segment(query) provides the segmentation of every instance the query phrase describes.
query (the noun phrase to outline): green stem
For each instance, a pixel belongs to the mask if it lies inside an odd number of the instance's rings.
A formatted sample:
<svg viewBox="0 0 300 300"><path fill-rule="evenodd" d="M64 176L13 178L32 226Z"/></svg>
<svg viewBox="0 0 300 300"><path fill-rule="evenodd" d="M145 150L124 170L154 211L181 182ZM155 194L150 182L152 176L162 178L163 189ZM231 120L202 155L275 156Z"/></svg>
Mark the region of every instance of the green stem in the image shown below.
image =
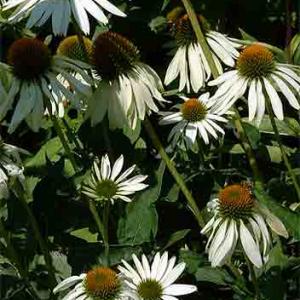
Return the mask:
<svg viewBox="0 0 300 300"><path fill-rule="evenodd" d="M104 233L105 253L106 262L108 266L110 265L109 252L110 248L109 241L109 236L108 232L109 224L109 220L110 206L110 202L109 202L105 205L103 213L103 220L104 228L105 232Z"/></svg>
<svg viewBox="0 0 300 300"><path fill-rule="evenodd" d="M254 268L252 264L247 257L247 256L248 255L244 254L249 271L249 272L251 279L255 292L255 299L253 300L259 300L261 299L260 295L260 291L257 279Z"/></svg>
<svg viewBox="0 0 300 300"><path fill-rule="evenodd" d="M182 0L182 2L186 10L192 26L198 41L203 51L205 57L208 63L211 70L212 74L215 79L220 75L217 68L215 63L210 49L208 45L205 37L203 33L196 14L194 10L193 6L190 0Z"/></svg>
<svg viewBox="0 0 300 300"><path fill-rule="evenodd" d="M100 218L95 204L93 200L89 200L89 208L92 214L99 231L102 237L104 243L105 251L105 255L106 265L109 266L109 250L108 233L108 229L105 223L104 222L108 222L105 220L103 223ZM104 214L106 214L106 209L107 205L104 209Z"/></svg>
<svg viewBox="0 0 300 300"><path fill-rule="evenodd" d="M235 118L234 122L239 136L240 141L241 139L241 144L246 154L251 168L254 176L255 183L258 188L262 188L263 186L263 182L261 173L259 170L257 162L248 137L245 132L241 119L240 115L237 109L235 109Z"/></svg>
<svg viewBox="0 0 300 300"><path fill-rule="evenodd" d="M171 174L183 193L186 198L191 209L196 218L198 223L200 227L203 227L205 224L204 220L195 200L189 190L184 181L184 180L177 170L174 164L169 157L164 148L158 136L149 119L147 117L144 122L144 126L146 130L154 145L158 151L161 157L165 162Z"/></svg>
<svg viewBox="0 0 300 300"><path fill-rule="evenodd" d="M60 126L56 118L54 116L52 117L54 128L55 126L56 131L67 154L75 171L79 169L77 165L70 147ZM97 225L98 229L100 233L103 238L104 244L106 249L109 249L109 246L107 236L105 233L105 228L100 218L96 208L95 204L91 199L89 202L89 208L92 215ZM105 250L107 251L104 253L108 253L109 250Z"/></svg>
<svg viewBox="0 0 300 300"><path fill-rule="evenodd" d="M6 245L6 249L8 254L9 259L13 264L18 271L21 277L24 281L26 285L28 293L34 298L32 299L38 300L40 299L38 295L36 294L35 290L31 285L28 277L29 277L28 271L24 268L14 247L11 241L9 233L6 231L5 227L1 218L0 219L0 236L2 236L5 241Z"/></svg>
<svg viewBox="0 0 300 300"><path fill-rule="evenodd" d="M52 286L54 287L57 283L55 276L55 271L52 264L52 259L48 248L47 245L43 239L39 229L38 223L28 204L26 199L24 190L19 182L16 182L15 188L18 198L26 212L28 216L32 230L36 240L37 240L45 260L45 263L49 273L49 277L51 281Z"/></svg>
<svg viewBox="0 0 300 300"><path fill-rule="evenodd" d="M78 166L77 166L75 158L71 148L68 143L66 138L57 118L57 117L52 115L51 118L54 128L61 142L66 153L69 158L75 172L78 170Z"/></svg>
<svg viewBox="0 0 300 300"><path fill-rule="evenodd" d="M274 131L275 137L278 143L280 150L281 151L284 163L292 180L293 184L297 194L298 199L300 202L300 188L297 179L296 175L295 175L291 166L288 159L287 155L283 146L279 132L274 116L269 100L268 98L266 102L266 107L268 112L271 123Z"/></svg>

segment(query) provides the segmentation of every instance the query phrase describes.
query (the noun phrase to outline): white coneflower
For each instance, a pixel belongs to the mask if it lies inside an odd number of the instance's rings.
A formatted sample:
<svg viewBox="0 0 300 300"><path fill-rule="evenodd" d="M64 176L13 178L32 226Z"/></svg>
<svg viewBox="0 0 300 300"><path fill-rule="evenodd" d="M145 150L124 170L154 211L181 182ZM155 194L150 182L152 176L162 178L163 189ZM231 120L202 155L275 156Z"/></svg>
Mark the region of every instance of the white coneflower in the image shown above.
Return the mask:
<svg viewBox="0 0 300 300"><path fill-rule="evenodd" d="M149 66L141 62L138 49L128 40L122 36L114 32L108 31L101 34L95 39L92 60L96 73L100 78L97 89L88 104L87 118L89 117L93 126L102 121L107 112L110 128L122 128L127 125L135 129L138 119L143 120L146 114L152 111L157 112L158 110L153 98L159 101L164 101L160 93L163 89L161 81L155 71Z"/></svg>
<svg viewBox="0 0 300 300"><path fill-rule="evenodd" d="M201 137L206 144L209 144L209 135L216 139L217 139L219 134L225 134L224 130L218 125L219 122L224 123L229 121L219 113L214 112L216 109L214 103L210 101L208 92L199 96L199 98L190 98L182 97L184 103L180 105L180 108L176 107L176 112L169 113L161 119L160 123L161 125L176 124L171 131L169 135L169 140L173 139L175 144L182 135L187 142L187 146L191 146L196 142L197 134Z"/></svg>
<svg viewBox="0 0 300 300"><path fill-rule="evenodd" d="M90 178L87 183L83 187L83 193L96 201L111 201L113 204L115 200L120 199L127 202L131 202L131 200L128 196L133 194L138 191L145 189L148 185L141 183L148 177L143 175L137 175L133 177L129 178L128 177L134 170L136 166L134 165L132 166L122 173L121 173L124 163L124 158L122 154L113 165L112 168L107 154L101 158L101 162L98 166L98 162L94 162L92 173Z"/></svg>
<svg viewBox="0 0 300 300"><path fill-rule="evenodd" d="M168 258L168 254L166 251L161 257L159 253L155 254L151 267L148 260L145 255L142 255L141 262L134 254L132 257L135 265L135 269L123 260L123 266L119 266L120 271L124 277L124 282L128 288L128 292L133 300L177 300L177 296L185 295L193 293L197 291L197 287L193 285L183 284L175 284L174 282L178 279L185 269L185 263L180 263L176 265L176 257Z"/></svg>
<svg viewBox="0 0 300 300"><path fill-rule="evenodd" d="M90 96L90 87L75 78L72 73L77 72L84 78L86 82L91 83L92 79L87 75L85 69L89 65L58 55L52 56L47 46L42 42L36 39L26 38L21 38L13 43L10 47L8 53L8 62L12 75L12 82L9 90L0 107L0 118L5 117L7 111L11 109L16 99L17 101L12 117L9 128L9 133L13 132L20 123L25 119L29 126L36 131L40 127L43 116L46 109L50 110L52 106L59 106L63 96L71 100L76 100L76 96L62 84L58 77L59 76L69 83L74 89L78 93L86 96Z"/></svg>
<svg viewBox="0 0 300 300"><path fill-rule="evenodd" d="M236 248L240 244L244 252L248 258L256 267L260 268L268 259L268 254L273 241L267 226L268 225L272 231L287 238L288 234L282 222L270 212L267 208L262 206L254 197L248 184L247 183L230 185L221 190L217 199L213 199L214 203L213 207L214 213L213 217L200 232L203 234L210 234L206 247L208 253L208 257L213 267L221 266L230 259Z"/></svg>
<svg viewBox="0 0 300 300"><path fill-rule="evenodd" d="M4 3L4 10L8 10L17 7L10 17L9 21L17 22L30 14L27 24L28 29L34 26L42 27L51 17L52 25L52 30L55 35L66 35L67 33L68 27L73 17L78 25L85 34L90 34L90 25L88 13L94 17L98 21L107 25L108 20L103 12L103 8L112 14L123 17L127 16L123 12L107 0L9 0Z"/></svg>
<svg viewBox="0 0 300 300"><path fill-rule="evenodd" d="M120 277L116 272L111 269L107 267L96 267L86 273L83 273L78 276L72 276L67 278L58 284L53 290L54 294L60 293L72 288L63 299L68 300L123 300L128 299L126 295L126 291Z"/></svg>
<svg viewBox="0 0 300 300"><path fill-rule="evenodd" d="M179 76L179 92L186 88L187 92L190 92L191 88L194 92L198 92L205 84L211 76L211 69L206 59L201 46L198 42L188 17L189 16L185 15L175 21L174 28L174 35L178 45L178 49L167 70L165 78L165 84L168 85L172 82ZM218 32L209 30L209 26L205 19L201 16L197 17L204 32L214 61L218 69L219 73L223 73L222 63L230 67L234 67L236 58L238 57L239 53L236 49L238 45L232 42L224 35Z"/></svg>
<svg viewBox="0 0 300 300"><path fill-rule="evenodd" d="M249 120L253 120L256 116L257 124L260 124L265 112L266 101L270 101L274 114L279 120L283 120L284 115L282 102L277 91L282 93L292 107L298 110L300 109L299 100L297 99L300 89L300 78L293 70L293 66L276 62L275 58L271 51L265 47L258 44L254 44L245 48L241 53L237 61L236 69L225 73L215 80L209 83L210 86L219 85L218 89L213 97L218 103L218 111L221 112L231 107L236 100L245 95L248 89L248 97Z"/></svg>
<svg viewBox="0 0 300 300"><path fill-rule="evenodd" d="M21 182L24 180L23 169L21 161L19 154L19 149L12 145L4 143L0 137L0 198L7 198L9 194L8 181L11 178L18 178Z"/></svg>

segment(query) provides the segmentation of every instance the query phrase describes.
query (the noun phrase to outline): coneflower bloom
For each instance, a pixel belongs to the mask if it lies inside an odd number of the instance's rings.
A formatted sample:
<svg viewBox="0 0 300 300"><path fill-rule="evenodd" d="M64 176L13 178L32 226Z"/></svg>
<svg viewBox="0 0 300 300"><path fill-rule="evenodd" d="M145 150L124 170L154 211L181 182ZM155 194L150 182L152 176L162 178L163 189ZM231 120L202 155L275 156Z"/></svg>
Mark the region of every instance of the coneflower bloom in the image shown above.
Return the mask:
<svg viewBox="0 0 300 300"><path fill-rule="evenodd" d="M186 284L178 284L174 283L181 275L185 268L185 263L180 263L176 265L176 257L168 258L168 252L164 252L162 256L158 252L155 256L151 265L145 255L143 255L140 261L135 254L132 257L134 262L135 268L131 266L125 261L123 260L123 266L119 266L119 269L124 278L124 282L127 286L129 295L135 300L178 300L177 296L187 295L197 291L197 286Z"/></svg>
<svg viewBox="0 0 300 300"><path fill-rule="evenodd" d="M210 78L212 73L201 46L198 42L187 14L176 20L173 29L178 48L175 55L168 67L165 78L165 84L168 85L172 82L179 76L179 91L185 90L190 93L191 88L194 92L198 92ZM236 48L241 47L219 32L210 30L207 22L201 15L198 18L203 31L204 32L215 63L220 74L223 73L222 63L230 67L234 67L236 58L240 55Z"/></svg>
<svg viewBox="0 0 300 300"><path fill-rule="evenodd" d="M84 34L90 34L90 25L88 13L94 17L98 21L107 25L108 20L103 12L103 8L114 15L125 17L126 15L119 9L107 0L7 0L4 4L3 10L7 10L16 8L10 17L9 21L17 22L29 15L27 23L28 28L35 26L42 27L51 17L52 29L54 35L66 35L68 30L69 23L70 23L73 17Z"/></svg>
<svg viewBox="0 0 300 300"><path fill-rule="evenodd" d="M109 31L100 34L95 40L92 58L92 63L97 74L100 78L97 89L91 98L88 103L87 118L90 118L92 126L102 121L106 113L108 116L110 129L118 128L122 128L129 125L133 129L135 128L138 120L144 120L146 114L152 111L157 112L158 108L153 98L159 101L164 101L161 95L163 88L160 78L151 67L141 62L138 49L128 40L124 37L114 32Z"/></svg>
<svg viewBox="0 0 300 300"><path fill-rule="evenodd" d="M133 194L138 191L141 191L149 186L143 183L147 177L143 175L138 175L128 178L130 174L134 171L136 166L134 165L129 168L122 173L121 173L124 163L124 158L122 154L112 166L109 160L108 155L102 157L100 165L98 161L94 161L92 173L89 179L83 187L83 193L92 199L99 202L110 201L112 204L116 200L120 199L126 202L130 202L132 201L128 196Z"/></svg>
<svg viewBox="0 0 300 300"><path fill-rule="evenodd" d="M128 299L126 295L126 290L122 281L119 275L113 270L107 267L103 267L99 266L101 267L96 267L86 273L83 273L77 276L72 276L67 278L58 284L53 290L54 294L60 293L69 290L68 294L62 299L71 300L96 300L100 299L111 300L123 300Z"/></svg>
<svg viewBox="0 0 300 300"><path fill-rule="evenodd" d="M218 89L212 98L217 102L219 107L217 111L220 112L227 110L241 97L248 91L248 98L249 120L255 119L259 125L265 112L266 101L269 101L275 115L279 120L283 120L284 115L282 102L278 94L279 91L287 100L292 107L298 110L300 109L298 97L300 89L300 78L297 73L293 70L293 66L288 64L284 64L276 62L275 58L271 51L262 45L254 44L245 48L241 53L237 61L236 69L225 73L215 80L208 82L210 86L218 85Z"/></svg>
<svg viewBox="0 0 300 300"><path fill-rule="evenodd" d="M19 154L20 149L12 145L4 143L0 137L0 198L7 198L9 194L8 182L10 178L16 178L22 182L25 179L23 173L23 169L21 160Z"/></svg>
<svg viewBox="0 0 300 300"><path fill-rule="evenodd" d="M217 199L214 199L214 205L210 206L214 209L214 215L212 218L201 231L202 234L209 234L209 238L206 247L208 254L208 258L213 267L221 266L227 261L229 261L236 248L241 247L243 251L250 261L258 268L262 267L265 262L267 262L269 250L272 245L272 238L270 230L277 234L287 238L288 234L282 222L265 207L257 201L252 193L249 185L245 183L230 185L221 190Z"/></svg>
<svg viewBox="0 0 300 300"><path fill-rule="evenodd" d="M58 106L63 96L71 100L76 99L76 96L62 84L58 77L62 78L74 87L75 91L86 96L90 96L90 87L77 80L71 73L78 72L87 82L91 83L92 79L87 75L85 69L89 65L58 55L52 56L50 50L43 42L36 39L26 38L22 38L13 42L8 51L8 63L12 76L12 81L6 97L4 98L0 107L0 118L5 117L7 111L11 109L16 99L16 103L9 128L9 133L13 132L21 122L25 119L28 125L35 131L39 129L44 113L47 109L51 111L52 106Z"/></svg>
<svg viewBox="0 0 300 300"><path fill-rule="evenodd" d="M179 107L175 105L176 112L169 112L158 122L162 125L176 124L171 131L169 135L169 140L172 140L175 145L180 137L182 137L186 140L188 147L193 145L196 141L197 136L201 137L205 144L209 144L210 139L208 138L211 136L217 140L220 134L223 135L225 134L224 130L217 124L220 123L226 124L229 120L221 114L215 112L215 106L214 102L211 102L209 98L209 93L206 93L199 96L199 98L193 98L181 97L184 101Z"/></svg>

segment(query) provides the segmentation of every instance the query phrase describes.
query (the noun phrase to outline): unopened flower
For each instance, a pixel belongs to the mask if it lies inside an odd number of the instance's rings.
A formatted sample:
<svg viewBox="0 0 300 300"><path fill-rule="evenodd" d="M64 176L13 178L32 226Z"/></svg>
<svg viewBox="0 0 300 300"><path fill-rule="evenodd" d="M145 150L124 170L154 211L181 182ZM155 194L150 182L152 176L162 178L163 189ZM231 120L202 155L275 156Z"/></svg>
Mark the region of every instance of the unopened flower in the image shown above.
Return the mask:
<svg viewBox="0 0 300 300"><path fill-rule="evenodd" d="M24 179L22 163L19 154L20 149L12 145L4 143L0 138L0 198L7 198L9 194L8 182L10 178L16 178L22 182Z"/></svg>
<svg viewBox="0 0 300 300"><path fill-rule="evenodd" d="M129 125L131 128L135 128L138 120L143 120L146 114L152 111L157 112L158 108L154 101L154 98L160 101L164 101L161 95L163 87L160 79L154 70L149 66L141 62L138 49L128 40L122 36L113 32L109 31L100 34L95 40L92 58L94 67L97 74L100 78L97 89L88 104L87 117L91 119L91 123L93 126L102 121L106 113L108 116L110 128L122 128Z"/></svg>
<svg viewBox="0 0 300 300"><path fill-rule="evenodd" d="M168 85L172 82L179 76L179 91L182 91L185 87L188 93L191 89L195 92L198 92L210 78L212 73L202 48L197 39L187 15L184 15L175 21L173 29L178 48L175 55L170 64L167 70L165 78L165 84ZM200 15L198 19L207 40L213 59L220 74L223 73L222 63L230 67L234 67L236 58L240 55L236 48L241 47L230 40L227 36L215 31L210 30L207 21Z"/></svg>
<svg viewBox="0 0 300 300"><path fill-rule="evenodd" d="M265 207L260 204L255 198L248 184L243 183L230 185L221 190L217 199L212 200L215 202L214 209L214 216L201 231L202 234L209 234L209 238L206 247L208 254L208 258L213 267L222 266L225 262L229 260L237 247L241 246L245 254L254 265L259 268L268 260L268 254L272 244L272 238L270 232L271 231L287 238L288 234L282 222Z"/></svg>
<svg viewBox="0 0 300 300"><path fill-rule="evenodd" d="M219 85L218 89L212 98L218 103L218 107L217 111L220 112L227 110L241 97L248 91L248 96L249 120L256 118L257 124L259 125L265 113L266 101L270 101L274 114L279 120L283 120L284 115L282 102L278 94L278 90L284 96L292 107L298 110L300 109L300 105L297 98L300 90L300 78L293 69L292 65L280 63L276 62L275 58L271 51L265 47L258 44L254 44L245 48L238 58L235 70L228 71L215 80L208 83L212 86Z"/></svg>
<svg viewBox="0 0 300 300"><path fill-rule="evenodd" d="M98 162L94 162L92 173L87 183L83 187L83 193L92 199L96 201L110 201L112 204L116 200L120 199L126 202L130 202L132 201L128 196L133 194L138 191L144 190L148 186L142 182L148 177L143 175L138 175L128 178L129 176L134 170L136 166L134 165L129 168L122 173L121 173L124 163L124 158L122 154L112 166L109 160L108 155L102 157L100 165Z"/></svg>
<svg viewBox="0 0 300 300"><path fill-rule="evenodd" d="M143 255L140 261L135 255L132 256L135 266L135 268L131 266L125 261L123 259L123 266L119 266L120 271L124 277L124 282L127 286L129 295L135 300L178 300L177 296L187 295L197 291L197 286L186 284L178 284L174 283L181 275L185 268L185 263L180 263L176 265L176 257L168 258L168 252L164 252L162 256L158 252L155 256L151 265L145 255Z"/></svg>
<svg viewBox="0 0 300 300"><path fill-rule="evenodd" d="M8 63L12 76L12 82L5 98L4 98L0 107L0 118L2 119L13 106L16 99L16 104L9 127L9 133L13 132L21 122L25 119L28 125L35 131L40 127L43 116L46 109L51 110L51 106L56 106L58 111L59 104L62 100L63 96L71 100L76 98L72 92L64 86L58 78L58 76L73 86L75 91L86 96L90 95L90 87L77 80L71 73L78 72L87 82L91 83L91 78L86 74L85 69L89 67L81 62L57 55L53 56L48 48L43 42L36 39L26 38L22 38L15 41L10 47L8 53Z"/></svg>
<svg viewBox="0 0 300 300"><path fill-rule="evenodd" d="M127 299L126 294L123 283L119 275L113 270L107 267L96 267L86 273L83 273L78 276L72 276L67 278L58 284L53 290L54 294L60 293L65 291L71 289L63 299L74 300L123 300Z"/></svg>
<svg viewBox="0 0 300 300"><path fill-rule="evenodd" d="M217 123L225 123L229 121L221 114L215 112L215 107L214 102L211 102L209 98L209 93L206 93L199 96L199 98L192 98L182 97L184 103L176 107L176 112L172 112L168 113L161 119L160 123L161 125L176 124L171 131L169 135L169 140L173 139L174 143L176 144L179 138L183 136L187 142L187 146L192 146L196 141L197 136L201 137L206 144L209 144L209 137L211 136L216 139L221 135L225 134L224 130Z"/></svg>
<svg viewBox="0 0 300 300"><path fill-rule="evenodd" d="M90 25L88 13L94 17L98 21L107 25L108 20L103 12L103 8L114 15L125 17L126 15L114 5L107 0L38 0L7 0L4 4L3 10L7 10L16 8L10 17L9 21L17 22L30 14L27 24L28 29L34 26L42 27L50 18L52 22L52 30L55 35L66 35L68 30L69 24L73 17L81 30L86 34L90 34Z"/></svg>

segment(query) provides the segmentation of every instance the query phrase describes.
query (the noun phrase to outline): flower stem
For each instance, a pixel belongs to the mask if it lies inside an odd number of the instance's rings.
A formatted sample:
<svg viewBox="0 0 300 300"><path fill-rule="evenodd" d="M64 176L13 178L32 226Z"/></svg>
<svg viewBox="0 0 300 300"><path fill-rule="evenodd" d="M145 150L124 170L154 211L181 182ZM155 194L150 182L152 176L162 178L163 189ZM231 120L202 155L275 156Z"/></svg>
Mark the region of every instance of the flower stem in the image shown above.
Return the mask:
<svg viewBox="0 0 300 300"><path fill-rule="evenodd" d="M203 33L196 14L194 10L193 6L190 0L182 0L182 2L186 10L192 26L198 41L203 51L205 57L208 63L211 70L212 74L215 79L220 75L216 66L215 62L214 62L212 54L208 45L205 37Z"/></svg>
<svg viewBox="0 0 300 300"><path fill-rule="evenodd" d="M9 234L6 230L2 220L0 217L0 236L5 240L7 253L10 260L18 271L20 276L24 281L27 287L28 293L34 298L32 299L38 300L40 299L35 290L31 285L28 278L29 277L28 272L23 266L15 249L11 241Z"/></svg>
<svg viewBox="0 0 300 300"><path fill-rule="evenodd" d="M46 266L47 267L51 284L54 287L57 283L55 276L55 271L52 264L52 259L48 248L47 245L43 239L39 229L38 223L27 202L23 188L19 182L16 182L15 186L15 190L19 200L20 201L28 216L32 230L36 240L37 240L44 257Z"/></svg>
<svg viewBox="0 0 300 300"><path fill-rule="evenodd" d="M93 200L89 200L89 207L99 231L103 239L105 250L105 263L108 267L109 265L109 249L108 234L108 230L107 225L108 221L109 205L106 205L104 209L104 221L102 222L100 218L98 213L97 208ZM107 215L107 219L106 217Z"/></svg>
<svg viewBox="0 0 300 300"><path fill-rule="evenodd" d="M298 199L300 202L300 187L298 183L296 175L295 175L291 166L288 159L287 155L283 146L279 132L274 116L272 109L270 105L269 100L266 101L266 106L269 116L274 132L276 140L277 140L282 156L284 163L292 180L293 184L297 194Z"/></svg>
<svg viewBox="0 0 300 300"><path fill-rule="evenodd" d="M248 255L244 254L249 271L250 276L255 292L255 299L253 300L259 300L261 299L260 295L260 291L258 283L255 272L254 268L252 264L247 257L247 256Z"/></svg>
<svg viewBox="0 0 300 300"><path fill-rule="evenodd" d="M237 109L235 107L235 118L234 122L239 136L240 141L241 139L241 144L246 154L251 168L253 173L256 185L258 188L263 186L263 182L261 173L259 170L255 156L253 151L250 145L251 145L248 137L245 132L241 119L240 115Z"/></svg>
<svg viewBox="0 0 300 300"><path fill-rule="evenodd" d="M69 145L62 129L56 116L51 115L51 119L55 130L61 142L66 153L69 158L75 172L78 170L78 165L77 167L76 161L70 146Z"/></svg>
<svg viewBox="0 0 300 300"><path fill-rule="evenodd" d="M186 198L191 209L194 215L195 216L200 227L203 227L205 224L201 213L194 198L193 197L185 183L184 180L177 170L174 164L169 157L164 148L156 132L149 119L147 117L144 122L144 126L148 134L161 157L165 162L170 172Z"/></svg>

